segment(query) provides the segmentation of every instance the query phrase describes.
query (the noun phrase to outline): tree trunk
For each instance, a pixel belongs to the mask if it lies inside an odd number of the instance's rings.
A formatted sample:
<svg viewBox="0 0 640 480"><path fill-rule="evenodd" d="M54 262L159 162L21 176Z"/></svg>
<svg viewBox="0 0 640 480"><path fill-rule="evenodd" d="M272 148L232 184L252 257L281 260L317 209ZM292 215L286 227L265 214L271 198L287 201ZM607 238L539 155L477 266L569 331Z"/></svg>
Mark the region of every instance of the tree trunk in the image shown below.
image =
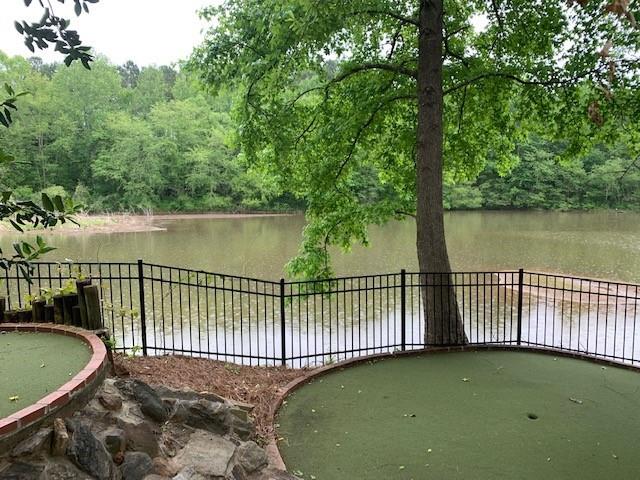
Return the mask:
<svg viewBox="0 0 640 480"><path fill-rule="evenodd" d="M462 344L467 342L452 280L451 269L445 240L443 196L443 90L442 86L443 0L420 0L418 72L417 82L418 106L416 168L417 209L416 214L417 238L417 249L420 272L426 272L421 277L425 322L424 338L426 346Z"/></svg>

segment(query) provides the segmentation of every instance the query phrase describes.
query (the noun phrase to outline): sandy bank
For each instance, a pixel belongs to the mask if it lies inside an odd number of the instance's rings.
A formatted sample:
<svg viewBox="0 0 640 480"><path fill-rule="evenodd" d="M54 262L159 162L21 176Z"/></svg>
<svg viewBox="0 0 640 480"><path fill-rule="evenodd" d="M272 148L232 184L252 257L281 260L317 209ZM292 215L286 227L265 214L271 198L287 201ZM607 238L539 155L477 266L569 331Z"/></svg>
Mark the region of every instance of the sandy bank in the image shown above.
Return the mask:
<svg viewBox="0 0 640 480"><path fill-rule="evenodd" d="M161 223L166 221L179 220L210 219L240 219L260 217L287 216L292 214L264 213L242 213L238 214L232 213L205 213L201 214L170 214L148 215L128 215L124 214L106 215L77 215L75 218L80 225L76 225L70 222L47 230L41 228L28 230L24 229L26 234L40 234L45 232L49 234L64 235L111 233L129 233L159 231L167 230ZM16 231L9 224L0 222L0 235L14 233Z"/></svg>

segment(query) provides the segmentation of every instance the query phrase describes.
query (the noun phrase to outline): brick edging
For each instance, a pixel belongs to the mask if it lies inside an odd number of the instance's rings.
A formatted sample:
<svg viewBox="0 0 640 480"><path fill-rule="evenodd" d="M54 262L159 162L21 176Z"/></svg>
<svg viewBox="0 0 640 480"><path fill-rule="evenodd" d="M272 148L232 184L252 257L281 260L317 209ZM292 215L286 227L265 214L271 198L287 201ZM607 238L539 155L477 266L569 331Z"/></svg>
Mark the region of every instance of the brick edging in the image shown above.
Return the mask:
<svg viewBox="0 0 640 480"><path fill-rule="evenodd" d="M77 327L62 325L35 323L6 323L0 325L0 332L5 331L55 333L78 338L84 341L92 350L92 355L88 363L70 380L53 392L40 399L35 403L4 418L0 418L0 440L45 419L48 415L61 409L68 404L78 393L82 391L98 378L102 370L107 364L107 350L101 339L91 332Z"/></svg>
<svg viewBox="0 0 640 480"><path fill-rule="evenodd" d="M335 370L342 370L363 363L384 359L409 356L417 356L429 354L437 354L453 352L498 350L532 352L585 360L604 365L618 367L640 372L640 367L591 355L546 347L518 345L472 345L468 346L434 347L424 349L385 353L356 357L333 364L324 366L307 372L278 390L275 398L270 407L269 420L273 428L273 432L276 432L275 422L277 414L286 398L293 392L313 379L327 374ZM278 447L276 433L267 443L266 448L270 465L281 470L287 470Z"/></svg>

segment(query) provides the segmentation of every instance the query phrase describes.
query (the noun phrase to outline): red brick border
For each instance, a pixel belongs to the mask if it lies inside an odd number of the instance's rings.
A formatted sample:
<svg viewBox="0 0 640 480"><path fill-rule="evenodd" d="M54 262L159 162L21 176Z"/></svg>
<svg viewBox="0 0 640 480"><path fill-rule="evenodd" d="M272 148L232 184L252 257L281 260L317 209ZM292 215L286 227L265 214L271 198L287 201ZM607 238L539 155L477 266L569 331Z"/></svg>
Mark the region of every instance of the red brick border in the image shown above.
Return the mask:
<svg viewBox="0 0 640 480"><path fill-rule="evenodd" d="M307 372L300 377L292 381L284 387L278 390L277 395L270 408L270 421L276 432L275 423L278 412L286 398L296 390L316 378L327 374L335 370L342 370L359 364L377 360L406 356L416 356L430 354L439 354L453 352L497 350L532 352L556 356L575 358L589 361L599 364L628 369L640 372L640 366L633 365L606 359L591 355L545 347L509 345L473 345L469 346L433 347L426 349L413 350L388 353L383 353L366 356L355 357L330 365L326 365ZM281 470L287 470L278 447L277 438L271 438L265 448L268 456L270 465Z"/></svg>
<svg viewBox="0 0 640 480"><path fill-rule="evenodd" d="M87 365L70 380L55 391L40 399L36 403L10 415L0 420L0 439L25 428L55 412L69 403L73 396L91 384L98 376L100 372L107 364L107 354L105 345L95 334L77 327L61 325L30 323L8 323L0 325L0 331L37 332L53 333L76 337L84 341L92 349L92 355Z"/></svg>

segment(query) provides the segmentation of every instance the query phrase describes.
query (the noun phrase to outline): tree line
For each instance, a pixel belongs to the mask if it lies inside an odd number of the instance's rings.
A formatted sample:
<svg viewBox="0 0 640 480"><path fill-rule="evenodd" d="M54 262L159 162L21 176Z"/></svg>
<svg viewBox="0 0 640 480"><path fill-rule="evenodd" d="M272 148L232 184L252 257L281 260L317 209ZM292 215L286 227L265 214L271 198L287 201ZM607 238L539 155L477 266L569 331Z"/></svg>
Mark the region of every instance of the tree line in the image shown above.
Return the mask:
<svg viewBox="0 0 640 480"><path fill-rule="evenodd" d="M474 181L445 185L444 203L447 209L549 209L572 210L606 209L635 210L640 209L640 160L623 145L611 147L598 145L580 159L564 159L560 153L564 147L561 143L546 142L535 138L518 147L518 163L506 174L491 160Z"/></svg>
<svg viewBox="0 0 640 480"><path fill-rule="evenodd" d="M15 161L0 166L0 189L12 191L16 199L40 199L41 194L71 196L90 211L218 211L287 210L301 208L300 202L281 190L267 174L249 167L234 139L235 126L232 120L233 92L225 92L215 96L207 95L191 76L175 67L166 66L141 68L132 62L117 67L101 56L93 61L91 71L76 62L70 66L43 63L39 58L8 57L0 52L0 84L6 82L31 95L22 97L11 128L0 131L0 149L11 153Z"/></svg>
<svg viewBox="0 0 640 480"><path fill-rule="evenodd" d="M75 63L69 67L45 63L39 58L10 57L0 52L0 83L6 82L30 94L21 98L20 110L14 116L13 128L0 130L0 149L11 153L16 161L0 166L0 190L13 190L15 198L40 200L41 194L69 196L92 212L117 211L210 211L303 210L306 201L285 190L270 173L250 165L236 142L237 125L234 120L235 93L224 89L214 96L206 93L196 79L185 70L171 66L140 67L132 62L117 66L102 57L97 58L90 71ZM518 146L515 164L510 169L489 157L484 169L473 179L445 178L444 203L447 209L494 209L528 208L551 209L640 209L640 163L623 147L598 146L580 160L562 158L563 145L534 138ZM382 174L374 168L363 168L351 179L363 198L378 199L388 194L376 179Z"/></svg>

